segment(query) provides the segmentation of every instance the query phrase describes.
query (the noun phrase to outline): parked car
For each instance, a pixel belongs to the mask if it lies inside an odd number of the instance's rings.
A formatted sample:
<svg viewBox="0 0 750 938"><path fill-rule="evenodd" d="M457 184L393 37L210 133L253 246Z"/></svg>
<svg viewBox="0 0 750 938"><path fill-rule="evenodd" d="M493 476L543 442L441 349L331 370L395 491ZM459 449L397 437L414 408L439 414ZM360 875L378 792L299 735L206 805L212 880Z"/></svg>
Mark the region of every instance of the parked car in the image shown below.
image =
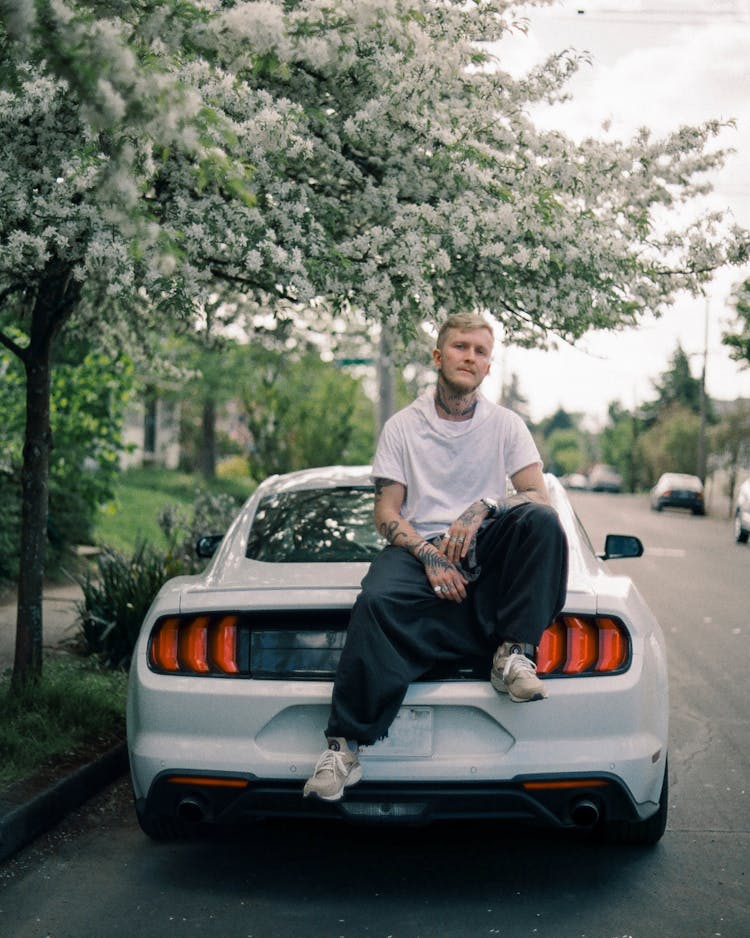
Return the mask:
<svg viewBox="0 0 750 938"><path fill-rule="evenodd" d="M537 671L549 685L551 700L522 706L495 692L489 681L490 660L467 660L436 669L411 686L387 738L361 752L365 778L338 803L302 798L302 790L323 745L334 675L354 600L369 562L383 545L372 524L374 495L368 467L328 467L272 477L258 487L224 537L202 538L199 551L207 555L221 542L208 569L202 575L178 577L164 584L143 623L131 666L127 710L127 736L136 814L144 833L157 839L181 835L189 826L232 825L250 818L311 816L384 823L419 823L450 817L513 819L560 828L587 829L612 842L656 843L664 831L667 814L668 691L665 640L657 622L629 577L610 575L604 559L639 556L644 548L636 536L608 535L604 553L597 557L557 478L545 477L571 547L567 605L545 632L536 652Z"/></svg>
<svg viewBox="0 0 750 938"><path fill-rule="evenodd" d="M586 490L588 487L588 480L587 476L581 473L571 473L560 477L560 481L565 488L569 490Z"/></svg>
<svg viewBox="0 0 750 938"><path fill-rule="evenodd" d="M735 501L734 514L734 536L737 543L746 543L750 534L750 477L741 484Z"/></svg>
<svg viewBox="0 0 750 938"><path fill-rule="evenodd" d="M660 511L664 508L688 509L695 515L705 515L704 487L699 477L693 475L681 473L663 473L650 491L650 503L653 510Z"/></svg>
<svg viewBox="0 0 750 938"><path fill-rule="evenodd" d="M591 491L617 493L621 492L623 482L622 477L613 466L605 464L596 464L591 470L588 475L588 487Z"/></svg>

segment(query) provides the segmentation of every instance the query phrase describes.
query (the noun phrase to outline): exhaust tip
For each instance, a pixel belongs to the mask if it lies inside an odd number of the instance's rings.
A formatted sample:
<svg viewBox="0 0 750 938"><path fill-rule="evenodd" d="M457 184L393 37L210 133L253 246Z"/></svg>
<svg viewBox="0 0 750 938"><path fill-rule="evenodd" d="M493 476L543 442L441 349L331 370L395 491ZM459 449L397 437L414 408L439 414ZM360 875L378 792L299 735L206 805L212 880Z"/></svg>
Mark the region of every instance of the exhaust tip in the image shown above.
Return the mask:
<svg viewBox="0 0 750 938"><path fill-rule="evenodd" d="M198 799L191 797L186 797L179 802L176 813L179 819L187 823L196 824L205 820L207 815L206 806Z"/></svg>
<svg viewBox="0 0 750 938"><path fill-rule="evenodd" d="M570 813L571 818L576 827L583 828L591 828L596 825L599 819L600 813L598 805L590 799L579 799L573 803Z"/></svg>

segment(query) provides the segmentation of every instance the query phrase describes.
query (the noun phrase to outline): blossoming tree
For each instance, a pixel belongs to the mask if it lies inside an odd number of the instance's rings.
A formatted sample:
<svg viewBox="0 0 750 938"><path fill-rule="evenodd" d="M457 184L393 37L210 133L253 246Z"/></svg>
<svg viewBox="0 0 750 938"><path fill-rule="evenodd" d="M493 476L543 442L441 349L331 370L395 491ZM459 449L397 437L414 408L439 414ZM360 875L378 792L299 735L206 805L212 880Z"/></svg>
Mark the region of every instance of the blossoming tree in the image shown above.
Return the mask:
<svg viewBox="0 0 750 938"><path fill-rule="evenodd" d="M41 666L41 601L49 431L48 396L51 345L65 330L82 329L106 343L167 328L169 319L188 320L211 296L252 293L272 310L281 302L301 304L314 296L336 309L352 308L407 338L423 323L457 310L482 309L500 321L508 341L535 343L554 332L572 340L594 327L617 328L669 303L680 289L696 291L715 268L747 256L746 234L723 225L720 216L698 217L682 230L669 221L671 208L705 190L706 173L721 163L723 154L710 148L720 124L683 129L659 141L643 130L631 142L571 141L561 134L538 131L529 117L530 104L560 96L577 60L564 52L520 80L502 68L502 37L513 24L514 6L509 0L267 0L150 0L146 4L117 0L0 0L7 14L0 35L0 243L0 341L25 363L28 395L15 676L38 674Z"/></svg>
<svg viewBox="0 0 750 938"><path fill-rule="evenodd" d="M298 240L313 246L317 238L312 215L299 221L281 205L276 162L281 154L294 156L301 143L293 136L288 107L269 108L267 98L250 89L237 90L209 46L203 59L197 52L203 31L210 40L210 11L197 4L156 1L150 4L4 1L0 51L0 342L23 362L26 379L26 421L22 473L22 510L14 682L33 680L41 673L43 572L47 522L49 453L52 445L49 405L51 350L62 335L75 332L112 350L125 343L146 346L152 333L167 330L169 321L189 323L214 291L215 266L229 285L235 272L243 273L243 287L298 300L312 294ZM254 168L254 154L262 154L263 166Z"/></svg>

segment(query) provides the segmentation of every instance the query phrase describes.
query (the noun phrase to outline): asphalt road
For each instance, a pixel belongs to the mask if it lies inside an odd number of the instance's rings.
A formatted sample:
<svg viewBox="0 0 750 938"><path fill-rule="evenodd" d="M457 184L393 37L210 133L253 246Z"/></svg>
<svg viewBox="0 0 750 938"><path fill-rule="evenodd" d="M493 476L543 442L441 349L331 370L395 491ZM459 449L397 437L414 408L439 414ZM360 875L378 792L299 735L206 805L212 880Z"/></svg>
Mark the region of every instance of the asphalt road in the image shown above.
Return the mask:
<svg viewBox="0 0 750 938"><path fill-rule="evenodd" d="M639 534L648 549L640 560L612 562L613 569L632 575L662 624L667 636L671 680L670 813L666 835L654 849L601 847L576 837L542 834L485 823L435 826L416 830L373 830L295 822L259 825L228 838L167 845L153 844L140 833L133 817L126 783L115 785L55 830L0 868L0 938L82 938L216 936L220 938L319 938L477 936L574 938L746 938L750 933L750 695L748 689L750 622L750 547L733 544L730 522L669 512L651 513L644 498L579 493L573 499L597 549L602 547L605 532Z"/></svg>

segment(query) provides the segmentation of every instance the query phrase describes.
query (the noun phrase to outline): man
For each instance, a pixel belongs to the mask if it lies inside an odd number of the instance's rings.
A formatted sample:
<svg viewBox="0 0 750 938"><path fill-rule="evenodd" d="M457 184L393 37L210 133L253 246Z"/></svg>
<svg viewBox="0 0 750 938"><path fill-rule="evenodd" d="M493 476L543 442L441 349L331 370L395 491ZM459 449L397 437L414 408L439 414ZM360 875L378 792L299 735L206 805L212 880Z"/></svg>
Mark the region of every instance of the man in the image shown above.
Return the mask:
<svg viewBox="0 0 750 938"><path fill-rule="evenodd" d="M542 634L564 604L567 578L567 543L556 514L549 505L540 456L526 425L516 414L487 400L478 390L489 370L494 337L488 321L471 313L451 316L440 329L433 354L438 384L391 418L383 428L373 463L376 528L389 544L371 565L352 613L335 680L326 737L329 742L303 792L333 802L363 776L356 749L385 737L410 684L440 662L493 653L490 679L493 687L515 702L539 701L548 695L530 657ZM517 494L506 498L508 476Z"/></svg>

